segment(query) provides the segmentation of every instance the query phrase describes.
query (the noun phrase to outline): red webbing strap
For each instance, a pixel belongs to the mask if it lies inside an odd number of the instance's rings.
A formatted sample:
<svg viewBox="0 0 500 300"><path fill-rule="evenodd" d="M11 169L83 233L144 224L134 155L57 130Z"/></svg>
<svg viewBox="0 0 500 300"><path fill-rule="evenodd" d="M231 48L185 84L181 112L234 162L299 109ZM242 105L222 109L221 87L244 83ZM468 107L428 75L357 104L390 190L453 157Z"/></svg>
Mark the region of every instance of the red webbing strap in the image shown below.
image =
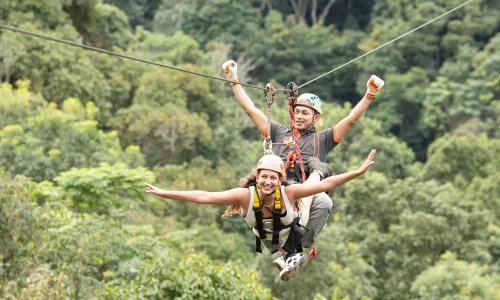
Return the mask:
<svg viewBox="0 0 500 300"><path fill-rule="evenodd" d="M289 152L287 162L285 166L285 170L287 170L289 166L295 164L295 162L298 158L300 167L302 177L301 180L302 184L304 182L306 178L303 164L302 157L300 153L299 145L298 144L299 134L295 127L295 122L293 102L292 96L288 98L289 111L291 123L291 129L295 145L295 146L294 150Z"/></svg>

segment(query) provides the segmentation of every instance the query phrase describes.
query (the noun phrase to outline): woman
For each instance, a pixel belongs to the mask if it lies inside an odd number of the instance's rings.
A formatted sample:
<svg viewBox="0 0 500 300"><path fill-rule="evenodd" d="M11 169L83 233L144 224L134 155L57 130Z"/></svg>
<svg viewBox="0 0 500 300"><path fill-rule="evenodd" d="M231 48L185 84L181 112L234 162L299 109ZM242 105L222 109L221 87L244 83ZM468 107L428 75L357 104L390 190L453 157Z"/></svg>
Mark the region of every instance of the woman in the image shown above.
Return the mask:
<svg viewBox="0 0 500 300"><path fill-rule="evenodd" d="M165 198L203 204L218 204L231 205L224 214L224 216L240 213L259 239L263 241L266 246L272 253L277 250L287 257L285 266L280 274L281 280L289 280L307 263L308 257L299 253L287 253L283 248L287 242L287 238L291 231L300 209L300 199L323 192L327 192L365 173L374 162L373 159L377 150L372 150L367 159L359 169L346 173L329 177L320 182L310 181L303 184L286 185L285 173L283 161L277 155L265 155L259 161L255 170L255 186L248 186L248 179L245 186L221 192L191 191L170 191L161 189L146 183L146 192ZM275 221L279 221L281 227L277 230Z"/></svg>

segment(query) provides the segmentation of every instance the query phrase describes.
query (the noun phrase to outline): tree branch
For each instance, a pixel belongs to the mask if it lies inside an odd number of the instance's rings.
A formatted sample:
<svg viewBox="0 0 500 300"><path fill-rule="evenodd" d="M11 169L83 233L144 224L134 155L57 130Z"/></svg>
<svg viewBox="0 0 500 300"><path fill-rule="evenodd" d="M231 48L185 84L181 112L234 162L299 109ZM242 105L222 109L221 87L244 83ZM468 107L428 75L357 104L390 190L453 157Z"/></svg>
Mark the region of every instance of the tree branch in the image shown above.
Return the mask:
<svg viewBox="0 0 500 300"><path fill-rule="evenodd" d="M315 26L317 22L317 0L312 0L311 11L312 26Z"/></svg>
<svg viewBox="0 0 500 300"><path fill-rule="evenodd" d="M319 23L320 25L324 24L324 22L331 8L336 1L337 0L329 0L328 4L325 7L325 8L321 14L320 18L319 19Z"/></svg>

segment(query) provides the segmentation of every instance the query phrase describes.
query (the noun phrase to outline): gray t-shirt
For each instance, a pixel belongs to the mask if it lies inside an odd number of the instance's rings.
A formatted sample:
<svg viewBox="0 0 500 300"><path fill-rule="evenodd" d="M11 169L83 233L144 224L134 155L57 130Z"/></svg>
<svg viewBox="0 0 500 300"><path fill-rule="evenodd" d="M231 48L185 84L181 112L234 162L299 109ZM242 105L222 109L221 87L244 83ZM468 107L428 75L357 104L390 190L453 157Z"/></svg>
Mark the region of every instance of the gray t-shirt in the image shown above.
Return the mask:
<svg viewBox="0 0 500 300"><path fill-rule="evenodd" d="M318 157L323 163L324 161L325 163L327 154L339 143L335 142L333 127L325 130L318 132L313 128L304 131L298 140L298 144L303 161L305 171L307 177L309 177L306 160L312 156ZM295 142L292 141L289 145L283 144L291 141L292 133L291 129L284 126L272 120L271 125L271 139L273 143L273 152L282 158L285 163L287 161L289 152L294 150L295 146ZM300 182L300 167L299 162L297 159L294 170L291 166L287 170L287 179L294 179Z"/></svg>

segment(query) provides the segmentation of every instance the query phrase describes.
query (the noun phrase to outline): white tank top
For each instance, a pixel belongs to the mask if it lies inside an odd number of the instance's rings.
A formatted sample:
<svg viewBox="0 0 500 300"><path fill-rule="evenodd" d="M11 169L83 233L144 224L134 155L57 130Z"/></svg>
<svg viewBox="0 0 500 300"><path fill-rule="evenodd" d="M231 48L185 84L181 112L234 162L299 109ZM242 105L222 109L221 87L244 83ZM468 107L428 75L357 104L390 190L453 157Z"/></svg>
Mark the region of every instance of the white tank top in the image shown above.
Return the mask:
<svg viewBox="0 0 500 300"><path fill-rule="evenodd" d="M285 192L285 187L281 185L281 194L285 204L286 212L285 216L280 218L283 225L287 225L293 222L293 221L298 215L298 214L289 201ZM258 231L254 228L257 224L255 214L253 210L253 198L255 190L255 186L250 186L250 199L247 214L244 218L245 222L251 227L255 235L259 236ZM265 217L263 220L263 227L267 234L266 237L267 240L272 240L272 236L273 222L272 218L267 219ZM279 231L280 245L283 245L285 242L291 229L290 228L286 228ZM243 217L243 210L240 211Z"/></svg>

